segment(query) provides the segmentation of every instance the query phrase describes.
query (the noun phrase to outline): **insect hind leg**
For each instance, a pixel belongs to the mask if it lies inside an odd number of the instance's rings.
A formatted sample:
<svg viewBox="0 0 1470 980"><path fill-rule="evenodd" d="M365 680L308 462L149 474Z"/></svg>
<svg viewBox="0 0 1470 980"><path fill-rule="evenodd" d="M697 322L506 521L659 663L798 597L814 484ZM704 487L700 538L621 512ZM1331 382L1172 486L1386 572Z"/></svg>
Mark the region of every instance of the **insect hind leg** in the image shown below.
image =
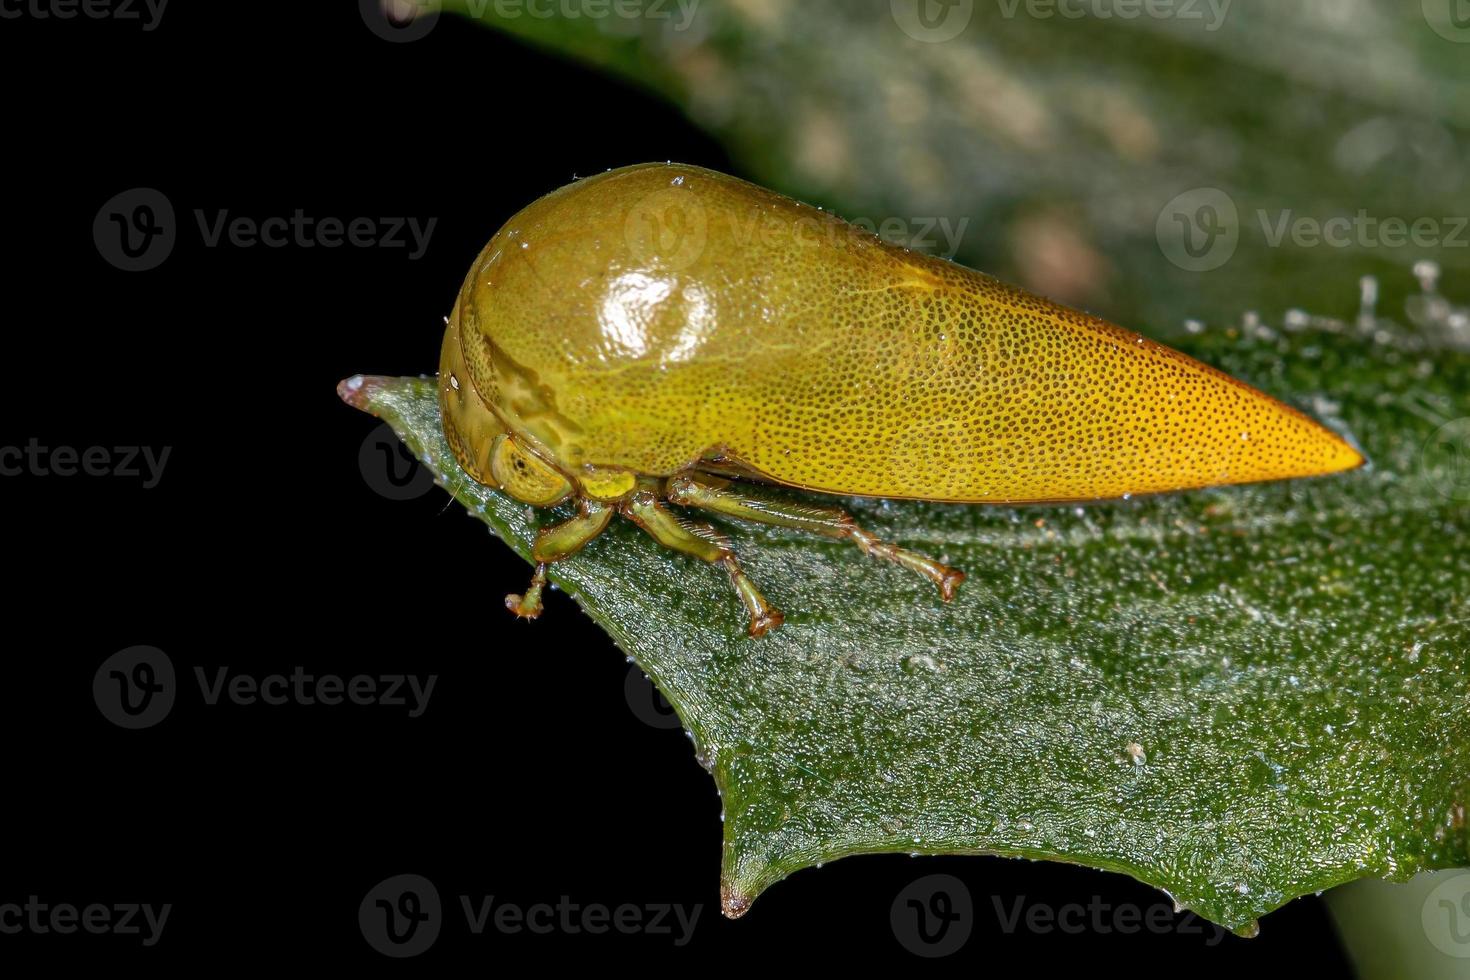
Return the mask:
<svg viewBox="0 0 1470 980"><path fill-rule="evenodd" d="M850 514L838 507L776 499L758 492L735 489L731 481L719 477L686 475L669 478L664 493L670 502L734 518L800 530L836 539L850 540L866 555L895 563L926 578L935 584L945 602L952 600L965 574L930 557L884 541L859 526Z"/></svg>
<svg viewBox="0 0 1470 980"><path fill-rule="evenodd" d="M636 492L620 505L620 511L662 545L724 568L736 593L750 617L748 632L753 637L760 637L784 623L784 615L767 601L760 591L744 572L725 538L709 525L695 525L684 521L660 503L656 491L645 487Z"/></svg>

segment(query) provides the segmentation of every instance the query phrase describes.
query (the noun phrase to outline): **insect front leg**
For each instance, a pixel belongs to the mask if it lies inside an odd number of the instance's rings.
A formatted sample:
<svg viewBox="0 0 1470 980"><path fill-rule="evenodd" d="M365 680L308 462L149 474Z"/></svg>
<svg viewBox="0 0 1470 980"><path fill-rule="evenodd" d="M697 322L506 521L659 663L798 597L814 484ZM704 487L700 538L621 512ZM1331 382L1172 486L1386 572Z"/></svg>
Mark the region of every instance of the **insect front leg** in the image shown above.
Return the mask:
<svg viewBox="0 0 1470 980"><path fill-rule="evenodd" d="M621 511L665 547L691 555L709 563L721 565L726 571L733 587L750 617L749 635L759 637L780 626L785 616L770 604L741 568L726 539L710 526L687 523L661 504L655 491L646 488L638 491L620 505Z"/></svg>
<svg viewBox="0 0 1470 980"><path fill-rule="evenodd" d="M665 494L670 503L698 508L734 518L806 531L832 538L850 540L864 553L872 557L890 561L925 577L935 584L945 602L952 599L965 574L930 557L883 541L859 526L853 517L841 508L778 499L753 491L737 489L731 481L719 477L684 475L668 479Z"/></svg>
<svg viewBox="0 0 1470 980"><path fill-rule="evenodd" d="M523 595L510 594L505 597L506 607L518 617L530 619L538 617L542 610L542 592L546 583L547 564L569 557L577 552L606 528L616 510L612 505L582 498L579 502L579 513L563 523L540 529L533 546L532 555L537 564L531 583Z"/></svg>

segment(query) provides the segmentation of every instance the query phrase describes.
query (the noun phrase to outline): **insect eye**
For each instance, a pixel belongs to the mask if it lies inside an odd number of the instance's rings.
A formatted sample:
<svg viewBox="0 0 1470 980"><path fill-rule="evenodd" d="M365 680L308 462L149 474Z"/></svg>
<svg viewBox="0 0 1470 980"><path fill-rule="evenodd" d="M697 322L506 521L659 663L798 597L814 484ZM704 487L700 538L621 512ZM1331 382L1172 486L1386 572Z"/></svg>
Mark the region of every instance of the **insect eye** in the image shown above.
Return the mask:
<svg viewBox="0 0 1470 980"><path fill-rule="evenodd" d="M565 498L572 490L572 483L560 472L523 448L508 434L501 434L496 440L491 450L490 467L496 482L510 495L519 501L537 506L551 506Z"/></svg>

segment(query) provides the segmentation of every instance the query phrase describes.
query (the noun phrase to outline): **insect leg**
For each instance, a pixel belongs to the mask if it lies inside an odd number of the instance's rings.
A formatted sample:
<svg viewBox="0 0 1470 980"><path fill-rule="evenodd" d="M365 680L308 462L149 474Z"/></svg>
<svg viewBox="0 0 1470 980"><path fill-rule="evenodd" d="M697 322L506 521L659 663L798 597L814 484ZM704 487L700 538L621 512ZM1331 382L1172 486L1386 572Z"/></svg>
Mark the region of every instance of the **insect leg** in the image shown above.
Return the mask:
<svg viewBox="0 0 1470 980"><path fill-rule="evenodd" d="M781 625L784 620L783 614L769 603L741 568L726 539L710 526L688 523L659 503L655 493L645 489L636 493L621 505L621 511L665 547L688 554L710 563L721 565L726 571L733 587L750 617L749 634L758 637Z"/></svg>
<svg viewBox="0 0 1470 980"><path fill-rule="evenodd" d="M508 609L520 617L529 619L538 617L542 610L542 591L545 585L548 564L569 557L577 552L606 528L615 511L611 505L583 498L579 503L579 513L563 523L540 529L533 546L532 557L538 563L531 582L524 595L510 594L504 598Z"/></svg>
<svg viewBox="0 0 1470 980"><path fill-rule="evenodd" d="M851 515L840 508L779 499L743 489L735 489L731 481L719 477L683 475L667 480L665 497L672 503L701 509L735 518L801 530L837 539L852 540L866 555L896 563L927 578L937 586L944 601L952 599L965 574L925 555L883 541L859 526Z"/></svg>

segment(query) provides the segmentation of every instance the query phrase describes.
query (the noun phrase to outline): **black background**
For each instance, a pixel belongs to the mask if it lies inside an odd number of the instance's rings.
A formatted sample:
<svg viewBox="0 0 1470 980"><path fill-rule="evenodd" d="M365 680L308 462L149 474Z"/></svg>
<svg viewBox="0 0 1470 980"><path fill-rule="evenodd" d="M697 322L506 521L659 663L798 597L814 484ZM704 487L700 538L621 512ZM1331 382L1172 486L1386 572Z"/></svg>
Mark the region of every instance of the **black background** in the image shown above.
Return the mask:
<svg viewBox="0 0 1470 980"><path fill-rule="evenodd" d="M658 99L480 28L446 17L424 41L390 44L367 30L355 3L177 3L151 33L123 20L3 19L6 156L4 445L173 447L158 487L121 477L22 476L3 479L9 638L3 715L6 845L0 863L0 902L173 904L159 944L117 935L0 935L0 964L81 955L128 963L394 965L368 946L357 924L358 903L380 879L410 872L436 884L448 916L437 943L411 965L493 968L512 957L777 969L780 964L922 966L890 928L890 904L917 877L946 872L964 880L975 903L974 935L946 964L985 974L1015 956L1029 970L1093 968L1110 959L1133 968L1216 973L1286 969L1299 957L1324 976L1348 974L1324 905L1308 897L1270 916L1255 941L1197 935L1003 931L994 905L1159 904L1164 896L1125 877L1060 865L980 858L862 857L803 872L773 887L740 922L719 918L720 800L677 725L648 725L653 693L618 651L564 595L552 593L539 623L513 622L500 597L523 588L530 570L437 489L410 501L389 501L365 480L359 453L377 423L337 401L335 382L354 373L411 374L435 371L443 317L476 251L517 208L577 175L644 160L675 159L738 172L715 143ZM203 704L193 672L287 673L299 666L311 674L437 674L433 697L421 718L392 707ZM501 902L702 906L692 942L680 948L669 935L468 933L457 897L489 895ZM265 219L302 209L312 218L437 218L426 256L411 262L403 248L204 247L193 211ZM111 653L138 643L165 650L179 674L179 701L158 726L129 732L106 721L90 694L94 672ZM106 263L93 240L93 220L109 197L136 186L160 189L177 211L178 244L159 269L128 274Z"/></svg>

